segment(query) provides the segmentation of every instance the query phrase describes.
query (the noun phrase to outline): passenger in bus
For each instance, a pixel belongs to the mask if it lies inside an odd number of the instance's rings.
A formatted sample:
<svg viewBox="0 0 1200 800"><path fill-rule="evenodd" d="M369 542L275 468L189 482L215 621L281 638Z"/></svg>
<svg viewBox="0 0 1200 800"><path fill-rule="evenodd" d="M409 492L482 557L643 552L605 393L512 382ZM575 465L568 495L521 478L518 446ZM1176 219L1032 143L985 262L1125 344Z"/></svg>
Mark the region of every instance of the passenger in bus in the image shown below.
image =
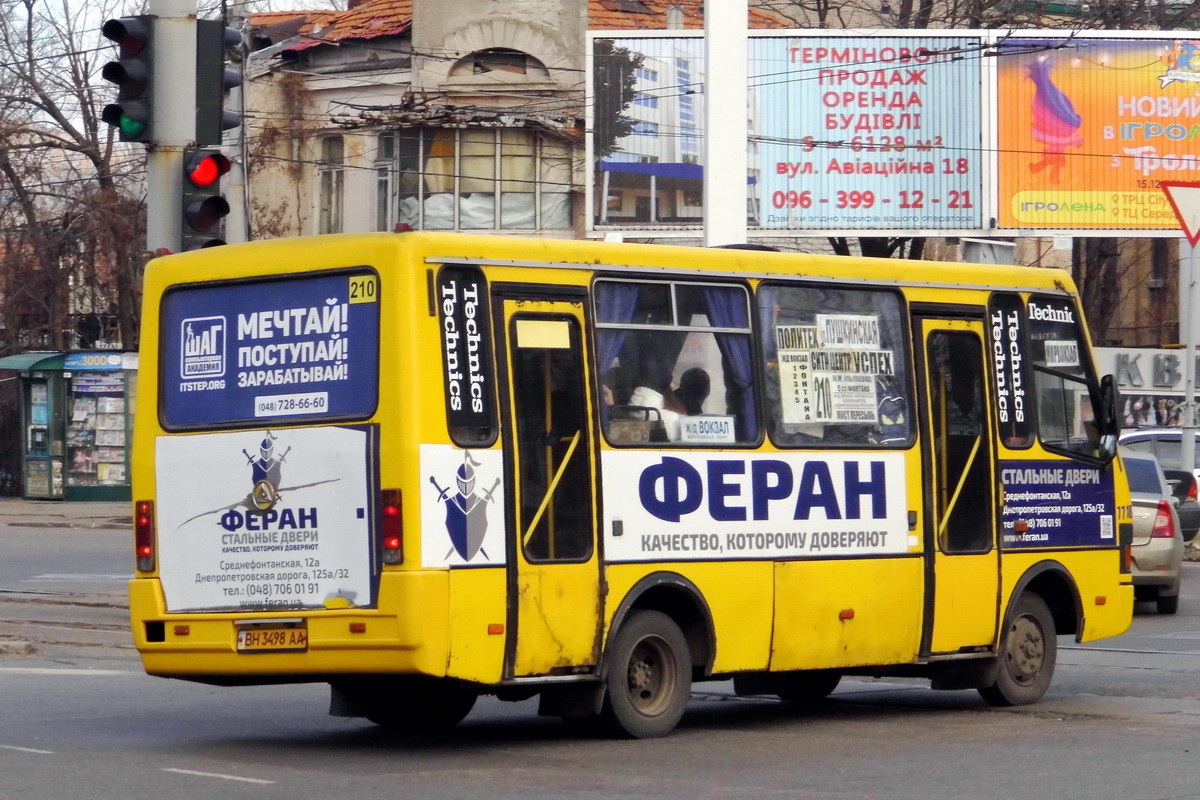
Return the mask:
<svg viewBox="0 0 1200 800"><path fill-rule="evenodd" d="M683 407L684 413L690 416L704 414L702 406L711 389L711 381L707 371L699 367L694 367L687 370L681 375L678 388L676 393Z"/></svg>
<svg viewBox="0 0 1200 800"><path fill-rule="evenodd" d="M680 436L680 413L684 408L669 385L663 387L663 391L659 391L644 385L639 385L634 390L630 399L631 406L655 409L665 429L667 441L678 441Z"/></svg>

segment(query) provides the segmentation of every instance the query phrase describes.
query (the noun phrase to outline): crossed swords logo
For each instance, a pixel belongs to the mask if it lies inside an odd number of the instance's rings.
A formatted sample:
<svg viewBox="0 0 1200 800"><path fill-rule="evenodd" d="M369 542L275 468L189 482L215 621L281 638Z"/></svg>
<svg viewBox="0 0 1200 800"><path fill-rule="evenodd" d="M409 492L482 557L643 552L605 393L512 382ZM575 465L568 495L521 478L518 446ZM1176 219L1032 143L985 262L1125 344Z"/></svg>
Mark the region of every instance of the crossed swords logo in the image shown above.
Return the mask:
<svg viewBox="0 0 1200 800"><path fill-rule="evenodd" d="M464 522L476 507L478 502L495 502L494 494L502 479L497 478L490 489L483 489L478 494L474 489L474 477L466 485L470 493L463 494L464 481L459 479L459 492L452 494L452 487L441 487L435 477L431 475L428 480L438 492L437 502L451 503L464 515ZM456 550L465 560L469 560L473 555L469 532L464 529L463 533L467 535L461 546L454 542L446 555L447 560ZM482 535L480 535L478 549L485 558L490 558L482 546ZM486 530L486 517L480 532ZM474 462L468 458L464 461L474 466Z"/></svg>

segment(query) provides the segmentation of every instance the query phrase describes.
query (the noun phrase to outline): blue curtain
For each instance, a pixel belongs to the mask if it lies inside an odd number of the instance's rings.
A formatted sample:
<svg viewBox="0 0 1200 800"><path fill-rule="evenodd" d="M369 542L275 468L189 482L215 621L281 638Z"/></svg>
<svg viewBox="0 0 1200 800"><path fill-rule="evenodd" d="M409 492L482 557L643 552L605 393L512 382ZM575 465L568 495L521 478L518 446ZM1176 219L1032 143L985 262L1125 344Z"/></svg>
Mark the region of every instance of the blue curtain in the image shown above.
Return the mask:
<svg viewBox="0 0 1200 800"><path fill-rule="evenodd" d="M750 335L716 334L717 343L727 366L726 383L736 389L737 417L736 430L739 441L747 441L757 438L758 422L753 390L753 369L751 339ZM749 328L749 324L745 294L736 288L704 287L704 297L709 321L714 327Z"/></svg>
<svg viewBox="0 0 1200 800"><path fill-rule="evenodd" d="M613 323L625 325L632 321L638 298L638 285L630 283L597 282L594 287L598 323ZM597 367L602 381L614 358L619 354L628 332L627 330L607 328L597 328ZM600 403L602 423L607 426L608 408L604 403Z"/></svg>

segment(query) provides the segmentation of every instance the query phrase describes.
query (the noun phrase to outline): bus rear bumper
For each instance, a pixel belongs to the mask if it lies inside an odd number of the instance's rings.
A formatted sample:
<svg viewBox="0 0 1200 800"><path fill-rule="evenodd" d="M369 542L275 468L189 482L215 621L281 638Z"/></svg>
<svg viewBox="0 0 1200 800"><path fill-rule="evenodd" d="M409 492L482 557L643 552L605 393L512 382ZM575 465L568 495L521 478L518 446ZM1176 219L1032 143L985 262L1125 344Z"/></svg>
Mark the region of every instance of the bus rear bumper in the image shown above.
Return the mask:
<svg viewBox="0 0 1200 800"><path fill-rule="evenodd" d="M371 609L342 609L176 613L167 613L160 580L153 578L134 578L129 584L131 627L135 644L147 674L204 681L210 675L218 683L241 683L322 680L323 676L368 673L446 675L448 614L445 572L386 573L380 583L380 608L405 609L402 616ZM307 634L303 649L254 651L239 650L238 631L251 621L258 625L296 621Z"/></svg>
<svg viewBox="0 0 1200 800"><path fill-rule="evenodd" d="M1084 618L1080 634L1076 637L1076 641L1082 643L1118 636L1126 632L1131 625L1134 607L1134 592L1132 584L1126 583L1117 586L1103 596L1105 602L1100 606L1096 597L1084 597Z"/></svg>

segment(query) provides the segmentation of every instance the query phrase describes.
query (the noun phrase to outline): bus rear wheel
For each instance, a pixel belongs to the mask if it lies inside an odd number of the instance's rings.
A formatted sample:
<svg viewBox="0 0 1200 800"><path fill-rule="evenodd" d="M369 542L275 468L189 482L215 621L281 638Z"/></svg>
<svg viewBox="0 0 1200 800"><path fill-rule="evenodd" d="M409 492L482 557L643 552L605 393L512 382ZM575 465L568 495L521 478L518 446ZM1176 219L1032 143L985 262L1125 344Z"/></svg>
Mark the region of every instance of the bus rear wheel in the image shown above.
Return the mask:
<svg viewBox="0 0 1200 800"><path fill-rule="evenodd" d="M422 681L419 686L405 687L374 707L365 717L371 722L391 730L405 732L424 730L445 730L461 722L471 711L477 699L477 694L447 682Z"/></svg>
<svg viewBox="0 0 1200 800"><path fill-rule="evenodd" d="M832 670L813 670L798 672L788 676L776 693L785 704L796 706L812 705L821 701L833 692L841 681L842 673Z"/></svg>
<svg viewBox="0 0 1200 800"><path fill-rule="evenodd" d="M1050 685L1056 662L1056 631L1052 615L1041 597L1029 593L1023 594L1007 624L996 661L994 682L977 690L985 701L994 706L1011 706L1031 704L1040 700Z"/></svg>
<svg viewBox="0 0 1200 800"><path fill-rule="evenodd" d="M690 695L691 677L691 658L686 639L677 624L667 615L657 611L645 610L634 612L618 631L609 655L605 698L600 720L611 733L630 738L652 738L664 736L671 732L682 717Z"/></svg>

